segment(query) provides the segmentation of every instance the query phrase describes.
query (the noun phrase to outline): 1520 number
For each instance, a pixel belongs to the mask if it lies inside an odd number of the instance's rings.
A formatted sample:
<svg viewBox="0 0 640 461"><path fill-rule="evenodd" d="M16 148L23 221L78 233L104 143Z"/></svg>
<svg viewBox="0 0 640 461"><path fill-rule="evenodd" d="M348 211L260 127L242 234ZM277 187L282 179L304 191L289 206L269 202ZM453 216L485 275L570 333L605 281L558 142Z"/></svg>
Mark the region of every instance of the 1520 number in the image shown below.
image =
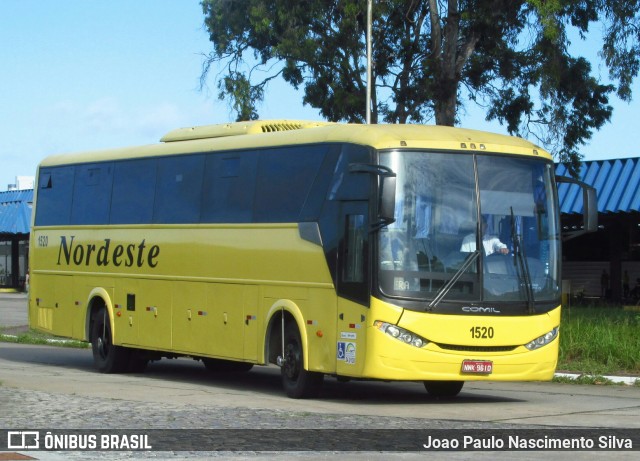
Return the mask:
<svg viewBox="0 0 640 461"><path fill-rule="evenodd" d="M494 336L494 327L475 326L475 327L470 328L471 337L474 339L492 339Z"/></svg>

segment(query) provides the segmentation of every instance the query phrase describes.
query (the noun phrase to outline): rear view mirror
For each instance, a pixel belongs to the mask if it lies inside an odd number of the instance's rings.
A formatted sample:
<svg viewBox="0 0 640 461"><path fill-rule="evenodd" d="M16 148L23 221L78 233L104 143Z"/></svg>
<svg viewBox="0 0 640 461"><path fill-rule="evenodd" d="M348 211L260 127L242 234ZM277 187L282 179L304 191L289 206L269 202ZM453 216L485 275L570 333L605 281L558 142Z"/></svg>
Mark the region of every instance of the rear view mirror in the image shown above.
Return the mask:
<svg viewBox="0 0 640 461"><path fill-rule="evenodd" d="M564 196L575 197L579 205L580 197L582 202L582 218L583 224L579 229L571 231L563 232L562 237L563 240L568 240L584 234L597 231L598 225L598 217L597 196L596 189L589 185L581 181L571 178L563 176L556 176L556 181L559 185L558 188L563 184L570 188L569 192ZM571 190L575 188L575 192Z"/></svg>
<svg viewBox="0 0 640 461"><path fill-rule="evenodd" d="M395 213L396 180L396 175L392 176L381 176L380 181L380 191L379 218L386 222L390 222L394 221Z"/></svg>
<svg viewBox="0 0 640 461"><path fill-rule="evenodd" d="M379 178L379 183L378 191L379 195L378 212L378 218L380 220L372 225L372 230L377 230L395 221L395 216L396 174L389 168L383 165L369 164L356 164L349 165L349 171L353 173L365 173L377 175Z"/></svg>

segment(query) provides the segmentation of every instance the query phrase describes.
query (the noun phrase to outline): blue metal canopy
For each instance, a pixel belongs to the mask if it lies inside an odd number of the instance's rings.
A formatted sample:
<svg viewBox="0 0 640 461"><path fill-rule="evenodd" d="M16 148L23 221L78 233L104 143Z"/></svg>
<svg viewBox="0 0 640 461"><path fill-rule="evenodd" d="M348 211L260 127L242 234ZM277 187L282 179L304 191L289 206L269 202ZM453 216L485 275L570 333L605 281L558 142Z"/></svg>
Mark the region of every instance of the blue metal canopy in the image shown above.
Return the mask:
<svg viewBox="0 0 640 461"><path fill-rule="evenodd" d="M589 185L593 186L597 192L599 213L640 212L640 158L628 158L626 159L619 159L588 161L582 163L579 179ZM567 184L559 184L558 191L561 213L565 214L582 213L583 201L577 187L572 187ZM568 169L565 164L556 164L556 172L557 176L570 176Z"/></svg>
<svg viewBox="0 0 640 461"><path fill-rule="evenodd" d="M33 190L19 190L17 191L0 192L0 234L28 234L30 229L33 195Z"/></svg>

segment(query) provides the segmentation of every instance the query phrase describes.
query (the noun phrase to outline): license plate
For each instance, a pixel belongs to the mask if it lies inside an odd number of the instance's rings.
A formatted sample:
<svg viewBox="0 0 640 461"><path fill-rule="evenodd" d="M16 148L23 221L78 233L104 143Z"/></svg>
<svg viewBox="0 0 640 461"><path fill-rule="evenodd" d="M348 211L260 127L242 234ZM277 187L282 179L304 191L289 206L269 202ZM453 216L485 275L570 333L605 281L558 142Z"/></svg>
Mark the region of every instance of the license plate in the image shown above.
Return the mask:
<svg viewBox="0 0 640 461"><path fill-rule="evenodd" d="M492 361L474 360L463 360L462 365L462 373L473 374L491 374L493 369L493 365Z"/></svg>

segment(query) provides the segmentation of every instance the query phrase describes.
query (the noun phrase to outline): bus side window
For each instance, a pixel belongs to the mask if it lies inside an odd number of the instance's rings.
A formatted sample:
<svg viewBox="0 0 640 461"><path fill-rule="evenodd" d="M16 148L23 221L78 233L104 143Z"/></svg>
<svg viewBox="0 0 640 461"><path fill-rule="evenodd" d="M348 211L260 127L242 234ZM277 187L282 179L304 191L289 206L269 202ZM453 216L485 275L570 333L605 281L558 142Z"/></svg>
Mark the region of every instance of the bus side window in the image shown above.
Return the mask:
<svg viewBox="0 0 640 461"><path fill-rule="evenodd" d="M35 221L35 226L64 225L68 225L71 217L71 209L73 194L75 171L75 166L64 166L52 168L44 168L40 171L39 184L39 188L37 192L37 203Z"/></svg>
<svg viewBox="0 0 640 461"><path fill-rule="evenodd" d="M153 223L200 223L200 218L205 155L190 155L188 156L166 157L158 160L158 166L153 219Z"/></svg>
<svg viewBox="0 0 640 461"><path fill-rule="evenodd" d="M258 160L258 151L247 151L236 153L208 154L205 164L202 207L201 214L201 223L248 223L253 221L253 211Z"/></svg>
<svg viewBox="0 0 640 461"><path fill-rule="evenodd" d="M305 146L300 148L266 149L260 153L258 168L254 209L254 222L297 222L315 179L324 159L326 149L322 147Z"/></svg>
<svg viewBox="0 0 640 461"><path fill-rule="evenodd" d="M71 205L71 213L70 224L76 225L97 224L104 224L109 222L114 167L112 162L104 162L102 163L93 163L76 166L73 194Z"/></svg>
<svg viewBox="0 0 640 461"><path fill-rule="evenodd" d="M115 163L110 219L111 224L148 224L152 223L157 174L157 158L129 160Z"/></svg>

